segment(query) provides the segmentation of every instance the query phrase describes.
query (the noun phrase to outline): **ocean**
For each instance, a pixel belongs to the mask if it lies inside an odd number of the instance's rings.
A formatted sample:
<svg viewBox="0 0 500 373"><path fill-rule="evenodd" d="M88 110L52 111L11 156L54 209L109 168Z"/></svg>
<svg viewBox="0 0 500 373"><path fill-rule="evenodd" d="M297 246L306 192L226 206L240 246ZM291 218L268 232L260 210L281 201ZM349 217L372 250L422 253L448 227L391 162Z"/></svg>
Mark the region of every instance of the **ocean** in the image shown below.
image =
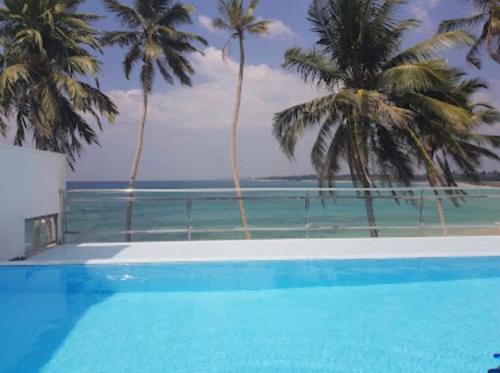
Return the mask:
<svg viewBox="0 0 500 373"><path fill-rule="evenodd" d="M350 183L338 183L337 187L346 189L331 196L319 196L318 192L294 191L289 188L315 188L318 184L314 181L242 180L242 188L287 188L289 191L247 192L245 204L253 239L297 238L369 237L363 198L350 190ZM135 193L133 213L132 241L166 241L233 239L242 239L241 227L238 206L233 193L212 192L190 193L190 204L187 193L142 193ZM66 231L65 241L70 243L91 242L119 242L125 240L127 200L126 193L111 193L104 190L127 188L127 182L68 182ZM425 203L420 203L420 191L396 200L388 191L374 195L374 208L380 236L388 237L417 236L434 236L443 234L432 192L424 191ZM479 188L469 191L461 200L443 198L449 234L498 234L500 226L500 190ZM138 183L137 189L211 189L232 188L231 180L212 180L208 181L146 181ZM97 189L101 192L88 192Z"/></svg>

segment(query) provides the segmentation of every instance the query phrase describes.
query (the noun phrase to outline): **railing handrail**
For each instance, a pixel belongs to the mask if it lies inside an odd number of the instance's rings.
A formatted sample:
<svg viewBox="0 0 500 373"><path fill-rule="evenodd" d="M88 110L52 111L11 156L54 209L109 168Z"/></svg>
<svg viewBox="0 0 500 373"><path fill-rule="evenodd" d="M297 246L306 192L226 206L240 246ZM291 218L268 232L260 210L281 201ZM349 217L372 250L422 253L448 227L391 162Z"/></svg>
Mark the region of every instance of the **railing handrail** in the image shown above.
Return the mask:
<svg viewBox="0 0 500 373"><path fill-rule="evenodd" d="M500 191L500 187L492 186L482 186L444 187L391 187L369 188L321 188L307 187L301 188L293 187L277 188L279 187L269 188L241 188L240 191L246 193L257 192L368 192L395 192L444 191L455 192L477 190L495 190ZM151 189L68 189L64 192L71 193L198 193L233 193L237 190L233 188L212 188L190 189L163 189L153 188Z"/></svg>

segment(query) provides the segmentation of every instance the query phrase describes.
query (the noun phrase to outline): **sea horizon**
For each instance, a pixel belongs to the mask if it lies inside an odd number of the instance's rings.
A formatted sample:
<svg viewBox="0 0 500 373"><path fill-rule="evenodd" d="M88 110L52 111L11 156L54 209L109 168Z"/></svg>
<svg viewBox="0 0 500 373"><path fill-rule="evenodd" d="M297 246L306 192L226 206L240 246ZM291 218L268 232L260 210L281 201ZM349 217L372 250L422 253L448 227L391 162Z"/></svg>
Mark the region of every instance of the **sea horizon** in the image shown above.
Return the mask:
<svg viewBox="0 0 500 373"><path fill-rule="evenodd" d="M137 181L136 188L141 189L155 189L159 188L168 189L195 189L204 188L208 189L213 188L233 188L233 183L231 179L200 179L198 180L145 180ZM240 180L242 187L253 188L272 186L278 188L288 188L317 185L317 180L298 179L290 180L283 179L279 180L263 179L255 179L248 178ZM120 181L100 181L69 181L66 183L68 190L77 189L124 189L128 188L128 181L124 180ZM349 182L339 180L338 184L349 184Z"/></svg>

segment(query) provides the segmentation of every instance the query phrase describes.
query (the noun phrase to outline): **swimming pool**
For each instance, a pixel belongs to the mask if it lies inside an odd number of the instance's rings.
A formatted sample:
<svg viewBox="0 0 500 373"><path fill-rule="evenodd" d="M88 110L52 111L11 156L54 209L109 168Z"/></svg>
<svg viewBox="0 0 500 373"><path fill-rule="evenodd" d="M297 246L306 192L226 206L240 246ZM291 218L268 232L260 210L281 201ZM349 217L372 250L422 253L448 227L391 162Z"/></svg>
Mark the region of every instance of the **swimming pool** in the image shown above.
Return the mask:
<svg viewBox="0 0 500 373"><path fill-rule="evenodd" d="M350 372L427 372L485 372L496 365L491 356L500 349L500 258L469 258L461 259L373 260L208 263L204 264L0 267L0 372Z"/></svg>

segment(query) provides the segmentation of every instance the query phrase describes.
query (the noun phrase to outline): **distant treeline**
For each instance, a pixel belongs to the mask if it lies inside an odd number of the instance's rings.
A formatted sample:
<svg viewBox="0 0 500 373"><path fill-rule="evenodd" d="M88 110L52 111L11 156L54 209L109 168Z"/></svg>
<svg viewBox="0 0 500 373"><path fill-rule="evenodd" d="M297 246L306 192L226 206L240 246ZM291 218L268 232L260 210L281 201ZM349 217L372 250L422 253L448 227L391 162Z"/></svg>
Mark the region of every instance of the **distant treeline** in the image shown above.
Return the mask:
<svg viewBox="0 0 500 373"><path fill-rule="evenodd" d="M259 181L266 180L298 181L307 180L318 180L317 175L313 174L306 175L282 176L278 176L260 177L255 179ZM479 173L480 181L500 181L500 171L497 170L488 172L484 171ZM472 181L467 176L459 173L454 172L453 175L455 180L460 181ZM336 176L335 181L342 181L351 182L351 176L346 174ZM427 181L427 175L415 175L415 181ZM374 174L374 179L381 179L381 178Z"/></svg>

